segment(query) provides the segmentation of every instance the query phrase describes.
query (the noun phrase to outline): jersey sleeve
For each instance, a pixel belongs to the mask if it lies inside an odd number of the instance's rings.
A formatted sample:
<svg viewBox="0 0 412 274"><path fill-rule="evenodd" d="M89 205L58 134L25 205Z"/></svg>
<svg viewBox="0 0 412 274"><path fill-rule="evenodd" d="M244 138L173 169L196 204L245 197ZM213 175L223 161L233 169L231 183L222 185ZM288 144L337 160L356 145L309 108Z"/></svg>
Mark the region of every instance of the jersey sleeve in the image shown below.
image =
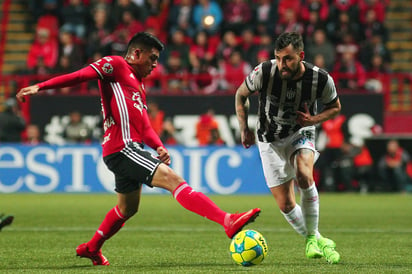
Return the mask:
<svg viewBox="0 0 412 274"><path fill-rule="evenodd" d="M106 80L110 81L114 79L116 75L121 69L121 57L119 56L106 56L90 64L90 65L98 74L100 79L102 80Z"/></svg>
<svg viewBox="0 0 412 274"><path fill-rule="evenodd" d="M333 80L331 76L328 73L328 79L324 88L321 99L322 103L322 104L327 105L334 102L337 98L338 97L337 94L336 88Z"/></svg>
<svg viewBox="0 0 412 274"><path fill-rule="evenodd" d="M262 80L263 76L262 63L261 63L252 70L248 75L245 80L245 83L250 92L254 92L260 90L262 87Z"/></svg>

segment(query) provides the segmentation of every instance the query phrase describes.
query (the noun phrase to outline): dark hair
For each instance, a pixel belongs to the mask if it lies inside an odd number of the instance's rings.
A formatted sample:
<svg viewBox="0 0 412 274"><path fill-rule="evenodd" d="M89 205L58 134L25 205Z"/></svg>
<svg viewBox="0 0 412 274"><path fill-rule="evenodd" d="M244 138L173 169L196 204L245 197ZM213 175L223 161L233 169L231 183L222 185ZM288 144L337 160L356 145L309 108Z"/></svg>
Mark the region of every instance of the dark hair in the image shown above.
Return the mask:
<svg viewBox="0 0 412 274"><path fill-rule="evenodd" d="M303 51L304 47L302 36L299 33L295 32L286 32L284 33L283 33L276 39L275 44L275 50L281 50L285 48L291 44L295 50L299 51Z"/></svg>
<svg viewBox="0 0 412 274"><path fill-rule="evenodd" d="M127 50L128 50L133 47L138 47L146 49L150 49L154 47L160 51L164 50L164 46L163 44L158 38L151 34L147 32L138 32L131 38L128 44Z"/></svg>

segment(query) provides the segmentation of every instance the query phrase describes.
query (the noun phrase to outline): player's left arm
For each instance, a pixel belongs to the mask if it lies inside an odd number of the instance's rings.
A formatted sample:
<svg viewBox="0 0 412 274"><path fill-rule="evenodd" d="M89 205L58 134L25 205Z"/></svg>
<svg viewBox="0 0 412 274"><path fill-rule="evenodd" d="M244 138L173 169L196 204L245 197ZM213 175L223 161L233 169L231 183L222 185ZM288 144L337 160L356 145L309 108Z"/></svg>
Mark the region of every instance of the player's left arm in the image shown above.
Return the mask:
<svg viewBox="0 0 412 274"><path fill-rule="evenodd" d="M334 117L340 113L341 109L341 105L332 77L329 75L327 75L328 78L322 93L321 100L323 104L323 110L319 113L315 115L311 115L308 105L305 103L303 107L305 111L297 111L297 123L303 127L315 125L321 123Z"/></svg>
<svg viewBox="0 0 412 274"><path fill-rule="evenodd" d="M157 152L159 156L158 157L162 162L168 165L171 163L170 155L165 147L159 137L154 130L151 125L150 120L148 116L147 110L144 108L142 112L144 123L144 131L143 129L144 134L143 139L144 143L151 147L153 149Z"/></svg>

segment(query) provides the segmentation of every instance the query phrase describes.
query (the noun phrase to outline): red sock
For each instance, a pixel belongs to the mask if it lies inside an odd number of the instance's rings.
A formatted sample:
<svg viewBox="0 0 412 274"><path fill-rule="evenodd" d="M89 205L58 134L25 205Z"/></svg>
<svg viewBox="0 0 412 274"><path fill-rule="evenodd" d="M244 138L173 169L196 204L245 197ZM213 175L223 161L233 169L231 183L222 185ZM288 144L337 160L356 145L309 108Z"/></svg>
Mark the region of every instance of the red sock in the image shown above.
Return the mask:
<svg viewBox="0 0 412 274"><path fill-rule="evenodd" d="M209 219L224 226L225 217L228 213L223 211L211 200L205 195L203 193L194 191L186 182L182 182L173 192L173 195L175 198L184 208Z"/></svg>
<svg viewBox="0 0 412 274"><path fill-rule="evenodd" d="M94 251L100 250L104 242L112 236L121 229L127 219L129 219L123 216L117 205L106 214L105 218L92 238L87 244L89 251L93 252Z"/></svg>

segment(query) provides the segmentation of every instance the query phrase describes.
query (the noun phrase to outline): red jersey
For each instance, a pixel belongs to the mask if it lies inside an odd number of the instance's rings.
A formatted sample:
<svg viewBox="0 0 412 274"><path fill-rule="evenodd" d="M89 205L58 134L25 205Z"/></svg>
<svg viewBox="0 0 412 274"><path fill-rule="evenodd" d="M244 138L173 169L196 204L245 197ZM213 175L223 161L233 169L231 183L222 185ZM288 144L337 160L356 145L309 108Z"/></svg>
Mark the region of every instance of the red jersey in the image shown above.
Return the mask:
<svg viewBox="0 0 412 274"><path fill-rule="evenodd" d="M103 153L103 157L116 152L120 152L127 144L132 142L145 143L155 150L159 147L163 145L160 139L151 126L147 112L146 99L146 94L143 83L134 70L121 56L106 56L84 68L69 74L58 76L38 84L39 90L45 89L65 87L77 85L81 82L99 79L99 84L104 124L104 139L102 143Z"/></svg>
<svg viewBox="0 0 412 274"><path fill-rule="evenodd" d="M104 126L104 139L102 144L103 150L103 156L122 150L127 143L132 142L142 143L143 139L145 124L143 114L146 107L146 94L143 83L139 79L133 68L120 56L107 56L89 65L98 73L100 78L99 83L101 98Z"/></svg>

